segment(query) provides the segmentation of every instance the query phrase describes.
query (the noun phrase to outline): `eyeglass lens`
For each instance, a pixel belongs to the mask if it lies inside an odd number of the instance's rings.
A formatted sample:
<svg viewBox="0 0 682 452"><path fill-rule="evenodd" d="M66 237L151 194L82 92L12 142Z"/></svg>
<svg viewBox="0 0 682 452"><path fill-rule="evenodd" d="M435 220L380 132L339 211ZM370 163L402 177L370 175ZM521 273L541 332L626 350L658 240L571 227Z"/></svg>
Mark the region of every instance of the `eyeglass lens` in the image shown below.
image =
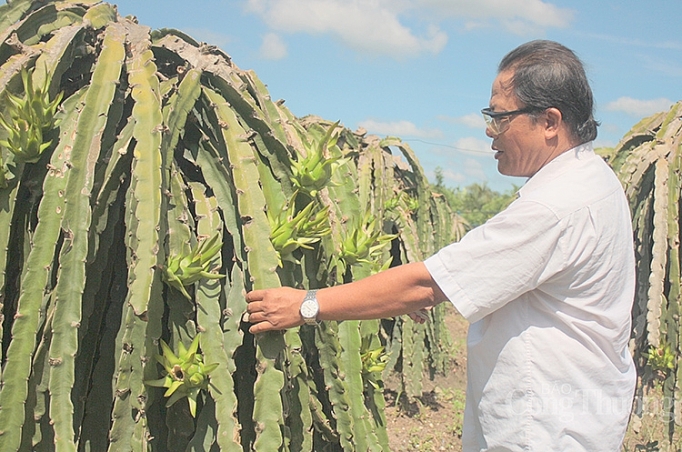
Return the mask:
<svg viewBox="0 0 682 452"><path fill-rule="evenodd" d="M504 132L508 128L509 122L509 117L505 116L497 118L484 114L483 115L487 126L494 135L498 135Z"/></svg>

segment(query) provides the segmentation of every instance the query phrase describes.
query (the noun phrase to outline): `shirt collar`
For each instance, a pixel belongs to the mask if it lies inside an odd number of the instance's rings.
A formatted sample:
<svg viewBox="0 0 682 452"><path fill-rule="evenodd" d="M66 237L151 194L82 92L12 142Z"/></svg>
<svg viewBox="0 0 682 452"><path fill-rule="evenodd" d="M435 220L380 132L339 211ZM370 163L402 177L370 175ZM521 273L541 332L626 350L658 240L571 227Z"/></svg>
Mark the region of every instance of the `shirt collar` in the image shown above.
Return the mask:
<svg viewBox="0 0 682 452"><path fill-rule="evenodd" d="M570 163L588 158L594 156L593 145L592 141L577 146L562 153L550 161L531 177L526 182L517 192L517 197L521 197L524 193L528 193L543 185L569 169Z"/></svg>

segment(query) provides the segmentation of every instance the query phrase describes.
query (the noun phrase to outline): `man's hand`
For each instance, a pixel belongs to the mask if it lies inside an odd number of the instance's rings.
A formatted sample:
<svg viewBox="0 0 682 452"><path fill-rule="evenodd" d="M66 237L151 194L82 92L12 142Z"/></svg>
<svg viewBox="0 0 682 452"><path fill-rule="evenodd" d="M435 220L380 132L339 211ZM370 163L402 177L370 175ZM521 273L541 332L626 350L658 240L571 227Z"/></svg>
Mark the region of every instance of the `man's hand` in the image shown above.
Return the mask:
<svg viewBox="0 0 682 452"><path fill-rule="evenodd" d="M415 322L421 324L425 323L429 318L429 312L432 308L433 307L429 307L427 308L423 308L417 311L408 314L411 319Z"/></svg>
<svg viewBox="0 0 682 452"><path fill-rule="evenodd" d="M286 329L301 325L304 323L300 313L300 307L306 293L306 290L300 290L287 287L270 289L255 290L246 294L245 298L248 303L247 308L248 320L252 325L249 330L253 334L269 331Z"/></svg>

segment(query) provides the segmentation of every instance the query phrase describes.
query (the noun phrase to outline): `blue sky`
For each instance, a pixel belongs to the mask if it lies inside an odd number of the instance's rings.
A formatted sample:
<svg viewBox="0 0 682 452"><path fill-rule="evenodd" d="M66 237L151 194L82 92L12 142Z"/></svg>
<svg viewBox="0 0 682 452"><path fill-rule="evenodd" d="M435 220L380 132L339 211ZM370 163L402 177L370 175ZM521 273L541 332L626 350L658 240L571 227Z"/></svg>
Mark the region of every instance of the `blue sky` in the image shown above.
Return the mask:
<svg viewBox="0 0 682 452"><path fill-rule="evenodd" d="M643 117L666 109L682 98L682 2L678 0L587 0L565 1L519 0L211 0L113 0L122 15L135 15L140 23L155 28L176 28L201 41L221 47L241 69L254 69L275 99L281 99L296 116L312 114L341 123L354 131L360 127L378 136L397 135L414 149L431 180L435 167L442 167L446 184L453 187L486 182L492 189L504 191L525 180L499 175L479 111L488 105L491 86L499 60L517 45L533 39L553 39L573 49L584 62L595 95L597 120L601 122L596 146L614 146L627 131Z"/></svg>

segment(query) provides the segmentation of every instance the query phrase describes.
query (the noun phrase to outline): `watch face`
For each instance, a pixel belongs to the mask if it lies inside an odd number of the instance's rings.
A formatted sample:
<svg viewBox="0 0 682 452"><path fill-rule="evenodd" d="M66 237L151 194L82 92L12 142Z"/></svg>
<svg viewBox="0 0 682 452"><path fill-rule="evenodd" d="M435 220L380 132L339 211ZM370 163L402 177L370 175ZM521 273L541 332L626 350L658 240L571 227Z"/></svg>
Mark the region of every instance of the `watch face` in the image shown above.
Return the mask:
<svg viewBox="0 0 682 452"><path fill-rule="evenodd" d="M300 309L300 313L304 319L314 319L317 315L319 307L317 303L313 300L307 300L302 303Z"/></svg>

